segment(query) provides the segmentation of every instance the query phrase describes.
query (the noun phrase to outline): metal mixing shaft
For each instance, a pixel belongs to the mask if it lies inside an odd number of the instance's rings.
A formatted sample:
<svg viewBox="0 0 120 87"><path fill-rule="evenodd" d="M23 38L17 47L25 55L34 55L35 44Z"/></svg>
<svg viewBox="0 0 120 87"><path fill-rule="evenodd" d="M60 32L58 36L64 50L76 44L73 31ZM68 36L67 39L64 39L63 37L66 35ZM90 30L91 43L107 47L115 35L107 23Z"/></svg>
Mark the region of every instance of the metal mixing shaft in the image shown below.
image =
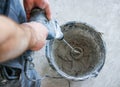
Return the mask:
<svg viewBox="0 0 120 87"><path fill-rule="evenodd" d="M63 42L67 44L71 49L73 52L81 54L80 53L80 52L76 50L64 39L63 38Z"/></svg>

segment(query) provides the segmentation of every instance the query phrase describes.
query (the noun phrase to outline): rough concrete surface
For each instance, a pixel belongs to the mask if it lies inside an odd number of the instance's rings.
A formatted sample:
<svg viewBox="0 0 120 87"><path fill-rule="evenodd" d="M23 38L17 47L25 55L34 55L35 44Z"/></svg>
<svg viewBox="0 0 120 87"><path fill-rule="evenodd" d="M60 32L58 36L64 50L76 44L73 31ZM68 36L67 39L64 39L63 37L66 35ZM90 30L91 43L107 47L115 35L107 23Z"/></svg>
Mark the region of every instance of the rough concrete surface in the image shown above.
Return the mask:
<svg viewBox="0 0 120 87"><path fill-rule="evenodd" d="M103 37L106 43L106 47L107 51L106 60L105 64L103 68L99 74L98 77L89 79L84 81L75 82L71 81L71 83L70 81L71 87L120 87L120 52L120 28L120 0L50 0L51 7L52 9L53 17L57 18L60 24L61 25L67 22L72 21L78 21L86 23L93 27L98 31L103 33ZM56 75L56 71L55 73L49 66L47 61L45 57L45 53L44 48L38 52L35 53L35 58L34 63L35 61L37 71L43 76L47 73L48 74L52 75ZM41 87L69 87L68 82L67 80L61 79L53 79L47 78L43 80L42 79L42 83Z"/></svg>

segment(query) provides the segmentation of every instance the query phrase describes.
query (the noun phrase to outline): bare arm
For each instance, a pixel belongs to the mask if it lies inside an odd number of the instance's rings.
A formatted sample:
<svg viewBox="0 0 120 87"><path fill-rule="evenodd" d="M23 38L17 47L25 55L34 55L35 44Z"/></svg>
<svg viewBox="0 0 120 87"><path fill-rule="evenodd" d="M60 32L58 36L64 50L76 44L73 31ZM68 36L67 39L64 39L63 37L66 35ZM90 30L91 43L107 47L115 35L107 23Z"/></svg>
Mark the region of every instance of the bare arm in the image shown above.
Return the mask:
<svg viewBox="0 0 120 87"><path fill-rule="evenodd" d="M6 17L0 16L0 62L2 62L8 60L9 60L16 57L20 55L25 51L29 49L34 50L38 50L42 48L44 46L47 35L47 30L42 24L34 22L26 23L22 24L18 24L14 22L8 18Z"/></svg>

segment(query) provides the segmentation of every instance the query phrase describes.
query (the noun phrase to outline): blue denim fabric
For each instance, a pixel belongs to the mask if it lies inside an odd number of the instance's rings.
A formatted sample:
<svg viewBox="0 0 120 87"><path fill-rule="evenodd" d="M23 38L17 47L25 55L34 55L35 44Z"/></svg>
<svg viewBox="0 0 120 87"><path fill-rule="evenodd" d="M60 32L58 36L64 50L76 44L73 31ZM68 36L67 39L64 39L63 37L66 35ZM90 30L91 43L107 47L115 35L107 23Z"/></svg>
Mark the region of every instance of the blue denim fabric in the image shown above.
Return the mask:
<svg viewBox="0 0 120 87"><path fill-rule="evenodd" d="M17 58L6 62L0 64L0 66L2 66L5 71L3 72L7 71L6 67L10 69L8 70L12 70L10 71L13 72L13 75L15 71L16 73L16 70L20 71L20 77L16 79L14 79L14 76L10 75L4 77L7 77L8 80L7 83L2 85L1 83L0 86L1 87L13 87L11 86L16 87L40 87L40 77L39 77L34 69L29 67L31 65L27 65L27 62L31 62L32 61L30 55L31 57L31 51L26 51L26 52ZM26 15L24 10L21 5L19 0L0 0L0 14L4 15L10 18L16 22L18 23L22 23L26 22ZM34 82L28 79L27 76L30 76L31 79L34 79L38 81L34 81Z"/></svg>
<svg viewBox="0 0 120 87"><path fill-rule="evenodd" d="M7 4L7 6L2 6L3 7L0 6L3 11L7 11L2 14L6 16L7 16L13 20L18 23L22 23L26 21L26 16L24 10L23 10L19 1L20 0L6 0L6 2L2 2L5 0L0 0L0 2L4 4L5 5ZM15 67L22 69L23 68L22 64L23 65L24 58L23 60L21 56L13 60L8 61L4 63L2 63L2 65L6 65L7 66L17 68Z"/></svg>

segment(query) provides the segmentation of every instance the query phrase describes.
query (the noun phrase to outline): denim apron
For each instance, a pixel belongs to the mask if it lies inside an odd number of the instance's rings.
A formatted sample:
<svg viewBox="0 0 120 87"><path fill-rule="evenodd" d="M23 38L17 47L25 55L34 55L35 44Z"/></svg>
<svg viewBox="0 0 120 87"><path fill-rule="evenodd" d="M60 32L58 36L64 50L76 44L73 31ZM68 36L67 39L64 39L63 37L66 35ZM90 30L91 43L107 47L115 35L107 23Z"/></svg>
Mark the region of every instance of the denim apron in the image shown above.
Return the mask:
<svg viewBox="0 0 120 87"><path fill-rule="evenodd" d="M0 63L0 87L13 87L11 86L16 87L40 87L40 77L36 72L34 69L34 64L32 62L31 53L33 53L29 50L30 51L27 51L17 58L14 59L3 63ZM10 18L15 21L15 22L20 24L21 23L27 22L26 21L26 16L25 12L22 7L19 0L0 0L0 14L3 15L4 15Z"/></svg>

